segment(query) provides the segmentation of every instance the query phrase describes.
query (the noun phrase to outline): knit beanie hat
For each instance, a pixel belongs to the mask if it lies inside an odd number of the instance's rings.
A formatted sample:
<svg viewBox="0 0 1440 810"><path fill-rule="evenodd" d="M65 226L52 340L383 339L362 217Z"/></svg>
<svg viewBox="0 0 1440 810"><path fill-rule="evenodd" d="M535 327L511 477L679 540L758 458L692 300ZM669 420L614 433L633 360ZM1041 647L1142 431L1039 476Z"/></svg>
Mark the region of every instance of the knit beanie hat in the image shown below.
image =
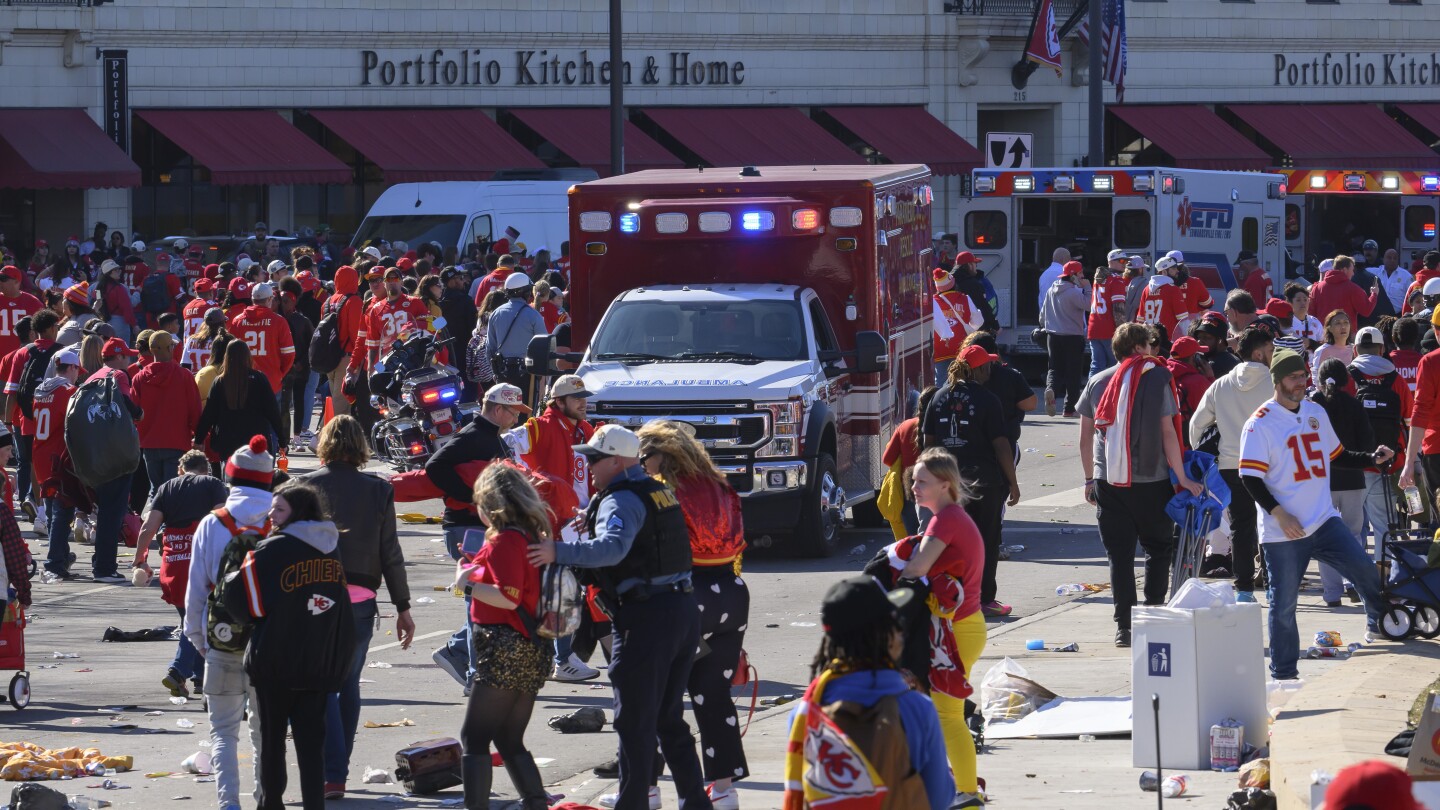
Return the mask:
<svg viewBox="0 0 1440 810"><path fill-rule="evenodd" d="M932 275L935 288L937 293L947 291L954 288L955 284L953 276L942 268L935 268Z"/></svg>
<svg viewBox="0 0 1440 810"><path fill-rule="evenodd" d="M1274 352L1270 368L1273 382L1277 384L1287 376L1298 371L1303 371L1307 368L1304 359L1297 353L1287 349L1281 349Z"/></svg>
<svg viewBox="0 0 1440 810"><path fill-rule="evenodd" d="M2 424L0 424L0 449L14 445L15 441L14 437L10 430Z"/></svg>
<svg viewBox="0 0 1440 810"><path fill-rule="evenodd" d="M243 486L270 491L273 485L274 457L268 453L268 442L264 436L254 435L248 444L236 449L227 461L224 471L226 482L234 486Z"/></svg>

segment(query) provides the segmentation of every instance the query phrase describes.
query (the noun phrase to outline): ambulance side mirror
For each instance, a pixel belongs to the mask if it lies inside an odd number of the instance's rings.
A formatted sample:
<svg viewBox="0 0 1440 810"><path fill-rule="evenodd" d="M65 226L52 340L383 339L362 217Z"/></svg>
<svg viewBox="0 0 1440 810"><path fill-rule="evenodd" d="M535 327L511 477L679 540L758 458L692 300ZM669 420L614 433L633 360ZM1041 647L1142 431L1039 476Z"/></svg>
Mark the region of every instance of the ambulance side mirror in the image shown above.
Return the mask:
<svg viewBox="0 0 1440 810"><path fill-rule="evenodd" d="M879 333L875 331L861 331L856 333L856 339L855 362L853 372L859 374L872 374L884 372L888 365L888 345L885 338Z"/></svg>
<svg viewBox="0 0 1440 810"><path fill-rule="evenodd" d="M525 358L526 370L531 374L545 376L553 376L559 373L554 366L556 342L553 335L538 335L533 337L527 347Z"/></svg>

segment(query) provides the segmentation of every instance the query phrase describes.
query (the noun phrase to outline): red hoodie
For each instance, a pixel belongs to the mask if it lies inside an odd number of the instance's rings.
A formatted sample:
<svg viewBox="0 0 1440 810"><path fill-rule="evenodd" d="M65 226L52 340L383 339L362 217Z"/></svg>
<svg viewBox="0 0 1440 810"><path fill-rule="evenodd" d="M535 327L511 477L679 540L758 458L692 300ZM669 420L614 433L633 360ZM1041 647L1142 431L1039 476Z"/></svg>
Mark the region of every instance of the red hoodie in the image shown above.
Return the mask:
<svg viewBox="0 0 1440 810"><path fill-rule="evenodd" d="M191 372L172 361L149 363L136 374L133 381L135 402L143 411L138 426L141 449L187 450L191 448L201 411L201 405L197 387Z"/></svg>
<svg viewBox="0 0 1440 810"><path fill-rule="evenodd" d="M363 297L359 292L359 277L354 267L346 265L337 269L334 278L336 292L327 299L322 309L322 318L338 309L339 313L339 336L343 352L351 357L347 365L347 371L363 367L367 359L368 349L366 342L360 335L364 310Z"/></svg>
<svg viewBox="0 0 1440 810"><path fill-rule="evenodd" d="M1309 310L1323 323L1333 311L1340 310L1346 313L1352 326L1352 334L1360 328L1358 317L1371 315L1374 310L1380 290L1380 285L1375 285L1368 297L1361 287L1339 270L1330 270L1325 273L1322 279L1311 286Z"/></svg>
<svg viewBox="0 0 1440 810"><path fill-rule="evenodd" d="M1409 301L1414 295L1418 291L1422 290L1425 282L1433 278L1440 278L1440 268L1434 269L1425 268L1418 271L1415 276L1414 280L1405 293L1405 302L1402 307L1401 314L1406 315L1411 314L1412 311L1409 305Z"/></svg>
<svg viewBox="0 0 1440 810"><path fill-rule="evenodd" d="M1185 362L1167 358L1166 365L1175 380L1180 397L1180 408L1186 420L1197 410L1202 398L1212 381L1201 374L1192 366Z"/></svg>

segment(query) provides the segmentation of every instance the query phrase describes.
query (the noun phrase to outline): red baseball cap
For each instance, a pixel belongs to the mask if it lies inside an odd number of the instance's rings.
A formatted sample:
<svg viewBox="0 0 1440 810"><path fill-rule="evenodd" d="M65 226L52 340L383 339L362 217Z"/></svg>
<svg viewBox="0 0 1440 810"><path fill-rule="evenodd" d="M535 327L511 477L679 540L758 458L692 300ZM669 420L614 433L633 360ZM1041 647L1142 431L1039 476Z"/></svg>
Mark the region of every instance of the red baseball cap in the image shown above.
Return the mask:
<svg viewBox="0 0 1440 810"><path fill-rule="evenodd" d="M0 271L0 278L18 281L23 281L23 276L19 268L13 265L6 265Z"/></svg>
<svg viewBox="0 0 1440 810"><path fill-rule="evenodd" d="M209 277L201 277L194 282L194 291L197 293L204 293L213 291L216 288L214 283Z"/></svg>
<svg viewBox="0 0 1440 810"><path fill-rule="evenodd" d="M228 288L229 292L236 298L242 300L250 300L251 296L251 286L249 282L242 277L236 277L230 281Z"/></svg>
<svg viewBox="0 0 1440 810"><path fill-rule="evenodd" d="M972 368L978 368L992 362L1000 361L1002 359L998 355L988 352L984 347L977 345L971 345L962 351L959 357L963 360Z"/></svg>
<svg viewBox="0 0 1440 810"><path fill-rule="evenodd" d="M972 264L977 261L975 256L970 251L963 251L956 255L954 262L956 265L967 264Z"/></svg>
<svg viewBox="0 0 1440 810"><path fill-rule="evenodd" d="M1173 359L1182 360L1191 357L1200 351L1201 346L1195 338L1188 336L1182 336L1172 343L1170 355Z"/></svg>
<svg viewBox="0 0 1440 810"><path fill-rule="evenodd" d="M1421 806L1414 800L1412 779L1406 772L1395 766L1379 760L1372 760L1349 766L1340 771L1329 785L1325 794L1325 807L1331 810L1346 810L1351 807L1393 810L1421 810Z"/></svg>
<svg viewBox="0 0 1440 810"><path fill-rule="evenodd" d="M1293 318L1293 308L1285 299L1273 298L1268 300L1264 307L1264 312L1282 321L1288 320Z"/></svg>
<svg viewBox="0 0 1440 810"><path fill-rule="evenodd" d="M408 272L414 267L414 260L407 255L397 260L395 266L401 270Z"/></svg>
<svg viewBox="0 0 1440 810"><path fill-rule="evenodd" d="M220 265L212 263L204 266L202 274L205 278L213 280L219 278L221 271Z"/></svg>
<svg viewBox="0 0 1440 810"><path fill-rule="evenodd" d="M119 356L129 356L133 357L139 355L139 351L128 347L122 339L118 338L110 338L103 344L102 353L102 359L107 360Z"/></svg>
<svg viewBox="0 0 1440 810"><path fill-rule="evenodd" d="M301 284L302 292L309 292L318 289L322 286L321 282L316 278L313 272L307 270L296 273L296 280Z"/></svg>
<svg viewBox="0 0 1440 810"><path fill-rule="evenodd" d="M1079 276L1083 276L1084 272L1084 267L1079 261L1068 261L1062 267L1062 276L1069 276L1074 275Z"/></svg>

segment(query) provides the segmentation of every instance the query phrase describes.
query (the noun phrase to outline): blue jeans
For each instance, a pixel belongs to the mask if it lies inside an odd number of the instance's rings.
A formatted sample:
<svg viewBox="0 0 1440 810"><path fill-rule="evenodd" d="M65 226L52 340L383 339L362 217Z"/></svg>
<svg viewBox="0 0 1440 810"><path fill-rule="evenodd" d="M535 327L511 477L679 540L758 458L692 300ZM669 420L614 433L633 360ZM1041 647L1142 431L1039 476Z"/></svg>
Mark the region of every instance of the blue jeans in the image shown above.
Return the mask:
<svg viewBox="0 0 1440 810"><path fill-rule="evenodd" d="M475 666L474 653L471 641L470 616L470 598L464 600L465 611L462 627L450 636L446 644L450 657L456 659L462 658L469 663L465 674L467 684L473 678ZM443 532L447 551L454 560L459 560L465 532L472 530L483 531L483 527L456 525L444 527Z"/></svg>
<svg viewBox="0 0 1440 810"><path fill-rule="evenodd" d="M17 466L16 484L15 493L17 502L16 507L32 497L32 483L33 473L32 464L34 435L29 436L16 433L15 454Z"/></svg>
<svg viewBox="0 0 1440 810"><path fill-rule="evenodd" d="M178 468L179 460L185 451L176 449L142 449L142 455L145 471L150 483L149 499L153 499L160 485L169 480L178 476Z"/></svg>
<svg viewBox="0 0 1440 810"><path fill-rule="evenodd" d="M68 572L70 564L69 559L71 528L75 515L75 508L62 506L59 499L51 498L46 501L49 535L49 546L45 568L52 573L63 574Z"/></svg>
<svg viewBox="0 0 1440 810"><path fill-rule="evenodd" d="M1364 472L1366 484L1364 507L1364 514L1374 538L1373 555L1375 562L1382 560L1382 551L1384 543L1388 541L1390 521L1399 519L1398 509L1392 504L1396 487L1386 485L1384 476L1379 472ZM1391 504L1387 505L1387 500L1392 500Z"/></svg>
<svg viewBox="0 0 1440 810"><path fill-rule="evenodd" d="M1311 535L1295 540L1264 543L1264 558L1269 580L1268 596L1270 603L1269 622L1272 678L1292 679L1298 676L1299 639L1296 612L1300 582L1312 559L1326 563L1354 584L1365 606L1368 630L1377 630L1385 606L1380 590L1379 573L1340 517L1332 517Z"/></svg>
<svg viewBox="0 0 1440 810"><path fill-rule="evenodd" d="M1092 377L1098 373L1116 364L1111 340L1089 339L1088 343L1090 348L1091 359L1089 368L1088 377Z"/></svg>
<svg viewBox="0 0 1440 810"><path fill-rule="evenodd" d="M97 507L94 554L92 560L92 574L96 577L118 574L116 557L124 519L129 510L129 501L133 471L95 487L95 500Z"/></svg>
<svg viewBox="0 0 1440 810"><path fill-rule="evenodd" d="M290 419L293 427L291 434L293 436L309 429L314 399L320 376L317 372L311 370L304 379L296 381L287 380L283 384L281 396L281 421Z"/></svg>
<svg viewBox="0 0 1440 810"><path fill-rule="evenodd" d="M175 656L170 666L182 680L190 679L204 674L205 658L182 632L179 639ZM185 615L185 608L177 606L182 628Z"/></svg>
<svg viewBox="0 0 1440 810"><path fill-rule="evenodd" d="M115 332L115 337L129 344L131 337L131 328L129 324L123 316L113 315L108 320L108 322Z"/></svg>
<svg viewBox="0 0 1440 810"><path fill-rule="evenodd" d="M355 629L353 658L341 692L328 694L325 718L325 782L342 784L346 782L361 706L359 681L364 668L369 645L373 636L378 610L377 600L372 599L364 602L352 604L352 610Z"/></svg>

